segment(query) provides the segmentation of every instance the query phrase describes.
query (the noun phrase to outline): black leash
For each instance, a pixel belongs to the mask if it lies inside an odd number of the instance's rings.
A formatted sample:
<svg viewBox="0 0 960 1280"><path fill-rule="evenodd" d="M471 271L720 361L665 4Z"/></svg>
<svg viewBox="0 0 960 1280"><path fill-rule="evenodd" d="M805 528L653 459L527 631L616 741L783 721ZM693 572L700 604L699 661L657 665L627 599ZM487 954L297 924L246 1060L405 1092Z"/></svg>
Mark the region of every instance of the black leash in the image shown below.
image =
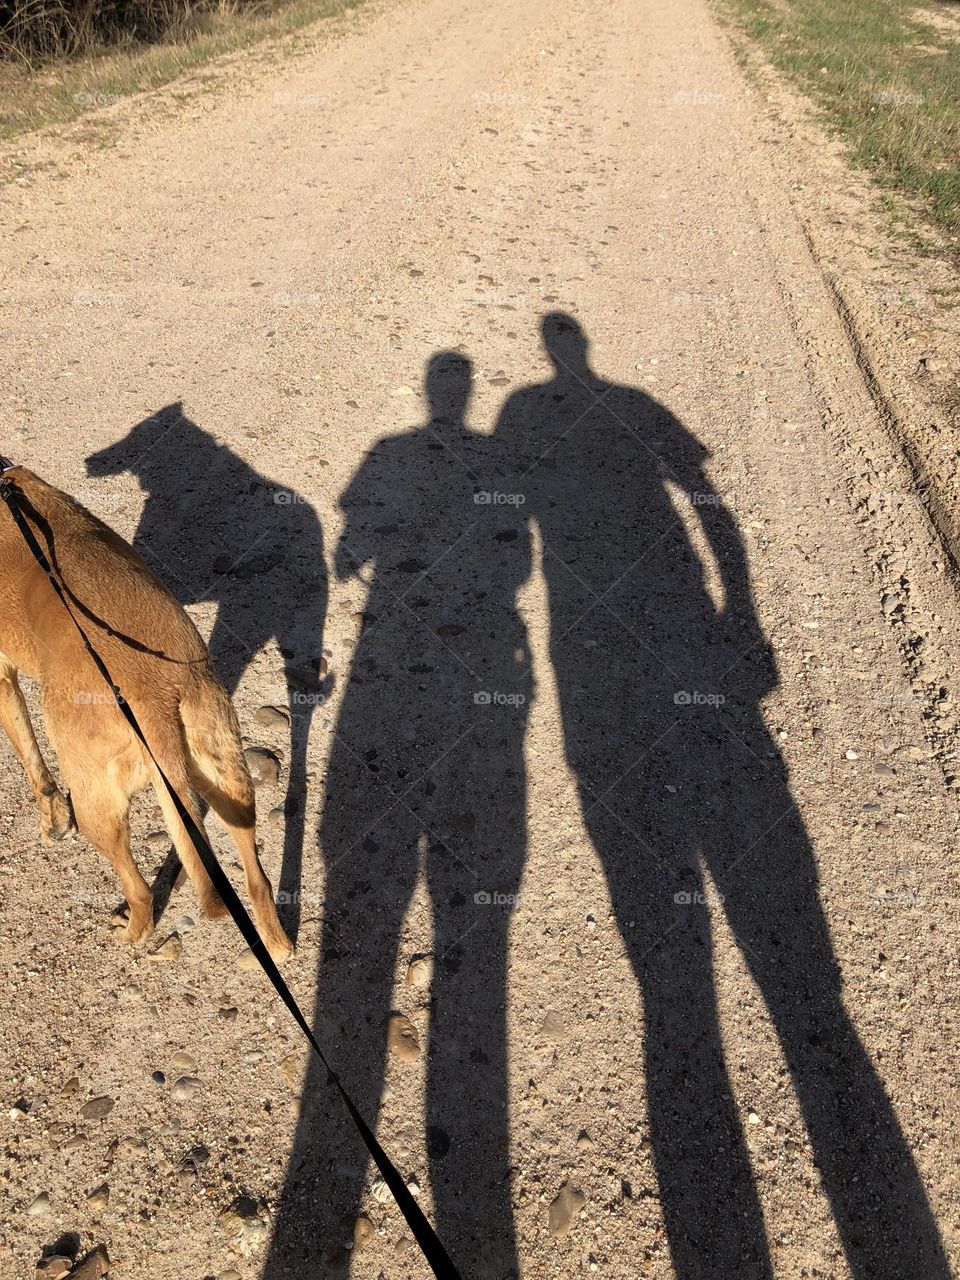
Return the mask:
<svg viewBox="0 0 960 1280"><path fill-rule="evenodd" d="M32 530L22 508L23 497L11 479L1 474L10 464L6 458L0 458L0 493L31 553L46 576L77 630L85 648L111 691L118 707L155 766L200 859L216 890L227 907L234 922L278 994L321 1061L423 1253L438 1280L462 1280L444 1247L397 1170L356 1107L327 1058L285 981L262 941L254 924L219 863L205 836L170 783L153 753L128 702L114 683L107 668L71 609L66 596Z"/></svg>

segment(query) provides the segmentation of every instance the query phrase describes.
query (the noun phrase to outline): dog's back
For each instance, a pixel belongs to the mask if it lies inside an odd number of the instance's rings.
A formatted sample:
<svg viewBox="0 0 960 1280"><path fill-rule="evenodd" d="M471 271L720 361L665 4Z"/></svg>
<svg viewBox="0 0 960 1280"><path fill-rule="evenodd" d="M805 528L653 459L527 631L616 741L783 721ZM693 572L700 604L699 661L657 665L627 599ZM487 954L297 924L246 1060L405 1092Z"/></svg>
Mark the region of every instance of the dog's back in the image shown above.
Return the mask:
<svg viewBox="0 0 960 1280"><path fill-rule="evenodd" d="M202 640L181 606L151 572L134 550L118 535L77 502L19 465L4 473L19 492L37 540L65 588L72 607L120 687L132 698L143 679L149 679L157 696L184 692L207 674L209 658ZM100 679L82 645L81 638L5 507L0 509L0 648L18 669L45 682L51 678L78 691L91 687L91 679Z"/></svg>

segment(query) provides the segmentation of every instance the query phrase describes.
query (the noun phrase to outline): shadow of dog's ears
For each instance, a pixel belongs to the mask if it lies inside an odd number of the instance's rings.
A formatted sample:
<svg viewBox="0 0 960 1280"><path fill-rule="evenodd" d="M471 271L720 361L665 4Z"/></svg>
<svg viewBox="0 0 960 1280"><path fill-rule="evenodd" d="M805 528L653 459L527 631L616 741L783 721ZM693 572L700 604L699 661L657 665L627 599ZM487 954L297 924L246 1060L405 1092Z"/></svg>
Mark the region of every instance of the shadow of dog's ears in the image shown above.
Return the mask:
<svg viewBox="0 0 960 1280"><path fill-rule="evenodd" d="M135 472L142 469L137 465L140 458L147 459L153 452L152 464L162 464L163 453L158 456L154 453L163 438L170 435L165 451L172 446L179 452L186 446L185 433L190 429L199 436L199 429L184 415L182 402L177 401L165 406L153 414L135 424L125 436L88 456L86 460L87 475L93 478L102 478L117 475L129 470Z"/></svg>

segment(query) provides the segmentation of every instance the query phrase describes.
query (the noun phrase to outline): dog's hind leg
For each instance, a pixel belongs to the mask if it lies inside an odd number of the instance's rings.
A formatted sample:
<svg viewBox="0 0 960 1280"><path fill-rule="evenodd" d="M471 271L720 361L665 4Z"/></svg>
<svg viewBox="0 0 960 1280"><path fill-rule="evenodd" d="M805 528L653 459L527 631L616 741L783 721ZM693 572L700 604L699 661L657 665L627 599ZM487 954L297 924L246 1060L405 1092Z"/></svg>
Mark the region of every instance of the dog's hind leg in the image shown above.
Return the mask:
<svg viewBox="0 0 960 1280"><path fill-rule="evenodd" d="M129 799L109 770L102 772L85 771L82 785L76 791L75 809L79 831L106 856L117 872L129 910L129 922L120 937L125 941L137 944L147 939L153 931L153 894L136 865L131 853L128 814Z"/></svg>
<svg viewBox="0 0 960 1280"><path fill-rule="evenodd" d="M70 803L57 786L40 752L24 698L18 682L16 669L4 655L0 653L0 722L23 766L40 811L41 836L46 844L62 839L74 826Z"/></svg>
<svg viewBox="0 0 960 1280"><path fill-rule="evenodd" d="M82 835L110 861L118 875L129 910L129 920L121 939L133 943L143 942L153 932L153 895L131 855L128 815L131 796L146 782L137 746L115 708L78 699L74 693L47 685L44 690L44 717L51 743L57 752L61 773L72 797L78 827Z"/></svg>
<svg viewBox="0 0 960 1280"><path fill-rule="evenodd" d="M226 914L226 908L211 882L170 794L151 763L148 767L165 823L183 867L193 886L203 914L211 918L219 918ZM194 792L194 784L181 759L174 763L161 757L164 774L202 834L206 834L202 817Z"/></svg>
<svg viewBox="0 0 960 1280"><path fill-rule="evenodd" d="M188 767L194 788L212 808L232 838L239 852L258 930L273 959L278 962L290 956L294 949L278 918L272 887L259 860L255 837L255 809L254 790L245 759L233 709L225 692L218 688L207 688L198 707L185 706L181 709L188 747Z"/></svg>

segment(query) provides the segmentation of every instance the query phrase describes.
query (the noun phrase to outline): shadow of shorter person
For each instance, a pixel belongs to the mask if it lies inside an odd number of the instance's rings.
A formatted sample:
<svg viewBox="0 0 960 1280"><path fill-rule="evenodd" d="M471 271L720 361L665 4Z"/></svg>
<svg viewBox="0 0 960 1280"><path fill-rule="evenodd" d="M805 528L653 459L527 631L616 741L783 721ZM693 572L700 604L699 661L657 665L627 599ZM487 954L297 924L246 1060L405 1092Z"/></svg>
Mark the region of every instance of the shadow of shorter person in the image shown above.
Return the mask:
<svg viewBox="0 0 960 1280"><path fill-rule="evenodd" d="M381 1137L407 1170L423 1175L414 1152L422 1146L401 1107L418 1107L414 1046L389 1033L406 913L421 873L429 891L432 933L410 939L399 974L421 953L430 953L401 1002L421 1034L426 1027L426 1151L438 1233L467 1276L500 1280L517 1275L508 1156L506 981L509 928L525 857L523 738L532 689L525 629L516 609L516 589L529 576L529 546L515 511L497 506L490 491L489 440L463 425L472 380L469 361L449 351L432 356L425 376L431 419L417 428L382 440L367 454L340 500L346 523L335 556L337 575L366 582L365 627L359 639L336 730L319 837L326 862L325 925L315 1022L363 1114L374 1123L383 1100L387 1123ZM282 1280L313 1274L317 1250L326 1250L330 1273L345 1267L366 1158L320 1068L310 1069L265 1277ZM386 1062L391 1061L390 1089L384 1098Z"/></svg>
<svg viewBox="0 0 960 1280"><path fill-rule="evenodd" d="M723 910L777 1031L851 1270L857 1280L946 1280L949 1273L923 1186L885 1089L846 1011L810 842L789 789L787 771L763 720L760 701L777 683L777 670L754 608L745 552L735 522L706 477L707 450L669 411L639 389L606 381L589 365L587 337L574 319L559 313L546 316L541 331L554 376L512 395L494 433L508 487L525 496L523 511L540 526L551 625L550 652L558 687L566 755L577 781L585 822L604 868L614 909L644 1001L646 1086L652 1149L677 1280L768 1280L772 1271L762 1214L731 1084L718 1021L709 908ZM711 591L706 570L712 561L717 581Z"/></svg>
<svg viewBox="0 0 960 1280"><path fill-rule="evenodd" d="M248 664L274 638L284 659L290 722L290 760L286 795L283 863L277 889L280 919L294 941L300 924L308 737L313 709L323 699L322 644L328 589L321 526L311 505L296 492L271 481L185 416L178 402L137 423L124 438L87 458L88 473L96 478L132 472L147 495L133 545L181 604L215 603L217 612L209 644L215 668L232 696Z"/></svg>

